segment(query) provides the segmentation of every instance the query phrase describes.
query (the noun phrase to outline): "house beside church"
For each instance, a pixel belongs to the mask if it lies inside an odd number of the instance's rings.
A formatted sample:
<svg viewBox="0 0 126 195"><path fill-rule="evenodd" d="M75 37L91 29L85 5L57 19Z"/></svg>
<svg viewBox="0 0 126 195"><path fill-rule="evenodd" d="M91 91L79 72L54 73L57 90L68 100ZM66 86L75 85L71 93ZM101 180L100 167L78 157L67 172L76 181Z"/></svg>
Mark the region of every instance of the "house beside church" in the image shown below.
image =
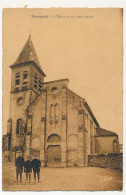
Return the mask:
<svg viewBox="0 0 126 195"><path fill-rule="evenodd" d="M69 79L63 79L46 82L44 82L45 74L41 67L30 36L27 41L16 61L10 67L12 71L11 81L10 102L10 109L9 118L7 124L7 133L4 137L4 145L5 149L8 153L9 160L14 160L18 152L21 151L24 157L31 156L32 159L35 153L37 154L42 163L42 166L56 167L77 166L87 166L88 162L88 154L109 153L118 153L119 151L118 135L114 132L105 130L101 128L93 113L86 100L69 89Z"/></svg>

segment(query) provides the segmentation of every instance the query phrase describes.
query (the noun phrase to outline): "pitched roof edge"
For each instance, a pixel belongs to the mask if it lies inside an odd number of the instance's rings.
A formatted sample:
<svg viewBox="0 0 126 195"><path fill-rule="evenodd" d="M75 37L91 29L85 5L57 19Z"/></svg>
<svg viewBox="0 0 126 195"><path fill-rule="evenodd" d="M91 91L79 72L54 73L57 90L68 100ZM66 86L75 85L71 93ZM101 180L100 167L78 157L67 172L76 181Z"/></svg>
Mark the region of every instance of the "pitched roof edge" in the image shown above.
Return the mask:
<svg viewBox="0 0 126 195"><path fill-rule="evenodd" d="M42 94L42 93L46 91L44 88L40 94L37 94L37 97L26 107L29 108Z"/></svg>
<svg viewBox="0 0 126 195"><path fill-rule="evenodd" d="M12 69L19 66L30 65L31 62L33 66L34 64L36 67L37 68L38 68L42 75L45 77L46 75L38 65L33 61L26 61L28 62L24 62L19 64L14 64L10 65L11 70Z"/></svg>
<svg viewBox="0 0 126 195"><path fill-rule="evenodd" d="M38 98L38 96L39 98L41 94L37 94L39 95L27 106L27 110Z"/></svg>
<svg viewBox="0 0 126 195"><path fill-rule="evenodd" d="M117 136L118 139L118 134L112 131L104 129L100 127L99 126L96 130L96 136L95 134L96 137L105 136ZM98 131L99 131L99 132L98 133Z"/></svg>
<svg viewBox="0 0 126 195"><path fill-rule="evenodd" d="M87 109L89 112L92 118L97 126L100 127L100 126L93 113L87 102L85 100L84 104Z"/></svg>
<svg viewBox="0 0 126 195"><path fill-rule="evenodd" d="M80 96L68 88L66 86L67 89L76 95L80 98L84 100L84 105L88 111L96 125L99 127L99 124L94 115L92 111L91 110L91 109L88 104L85 100L85 99Z"/></svg>
<svg viewBox="0 0 126 195"><path fill-rule="evenodd" d="M69 79L67 77L66 79L62 79L51 81L45 82L41 84L48 84L56 82L61 82L67 80L69 83Z"/></svg>
<svg viewBox="0 0 126 195"><path fill-rule="evenodd" d="M86 100L71 90L67 87L65 87L65 88L73 93L80 98L84 100Z"/></svg>

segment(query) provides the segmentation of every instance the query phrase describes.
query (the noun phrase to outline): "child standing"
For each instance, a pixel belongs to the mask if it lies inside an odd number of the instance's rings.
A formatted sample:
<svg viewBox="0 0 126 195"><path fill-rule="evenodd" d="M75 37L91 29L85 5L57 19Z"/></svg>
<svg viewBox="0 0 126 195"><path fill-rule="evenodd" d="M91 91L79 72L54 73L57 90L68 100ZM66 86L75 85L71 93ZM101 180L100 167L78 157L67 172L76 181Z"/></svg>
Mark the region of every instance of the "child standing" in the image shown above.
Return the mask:
<svg viewBox="0 0 126 195"><path fill-rule="evenodd" d="M31 182L31 178L32 168L31 159L29 155L27 158L27 161L25 161L24 166L24 171L26 174L26 180L28 183L28 178L30 183Z"/></svg>

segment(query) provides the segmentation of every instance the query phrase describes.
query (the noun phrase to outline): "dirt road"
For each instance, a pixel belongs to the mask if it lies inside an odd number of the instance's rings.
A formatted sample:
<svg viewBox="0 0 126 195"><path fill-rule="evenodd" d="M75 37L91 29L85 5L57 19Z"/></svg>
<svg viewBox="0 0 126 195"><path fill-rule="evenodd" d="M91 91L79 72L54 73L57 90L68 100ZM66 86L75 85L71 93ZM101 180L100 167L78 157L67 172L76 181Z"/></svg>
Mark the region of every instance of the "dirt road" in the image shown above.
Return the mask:
<svg viewBox="0 0 126 195"><path fill-rule="evenodd" d="M33 175L32 173L32 180L30 184L27 184L26 181L25 177L25 173L23 173L23 181L22 183L18 183L14 180L16 180L16 175L15 170L14 163L10 162L5 162L7 163L3 163L3 190L7 190L16 191L14 190L23 191L56 191L54 190L63 191L82 191L105 191L103 190L112 191L110 190L118 191L122 190L122 172L118 170L106 169L107 168L90 167L86 167L78 168L80 167L62 168L41 168L41 170L40 179L41 183L36 182L34 184Z"/></svg>

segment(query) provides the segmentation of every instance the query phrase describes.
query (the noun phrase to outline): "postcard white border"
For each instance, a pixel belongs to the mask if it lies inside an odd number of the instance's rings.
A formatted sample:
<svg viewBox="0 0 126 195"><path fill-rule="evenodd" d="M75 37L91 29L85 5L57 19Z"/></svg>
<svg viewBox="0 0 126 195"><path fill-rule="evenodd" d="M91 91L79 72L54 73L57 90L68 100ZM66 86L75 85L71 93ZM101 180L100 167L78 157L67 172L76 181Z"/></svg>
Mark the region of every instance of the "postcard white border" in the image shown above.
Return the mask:
<svg viewBox="0 0 126 195"><path fill-rule="evenodd" d="M2 9L5 8L21 8L25 7L32 8L39 8L60 7L68 7L66 8L75 7L86 7L93 8L112 7L118 7L123 8L123 148L124 158L123 162L124 164L124 168L123 173L124 171L123 184L124 182L123 190L124 191L120 193L125 193L126 191L126 167L125 169L126 161L126 111L126 0L23 0L19 1L15 0L1 0L0 3L0 38L1 42L0 47L0 94L0 131L1 129L0 138L0 147L1 157L2 157ZM14 193L18 194L22 192L10 192L11 191L6 192L2 192L2 158L1 158L0 165L0 193L3 194L10 194ZM45 194L49 193L53 194L60 193L65 193L80 194L85 193L85 195L91 193L93 192L80 191L60 192L52 191L50 192L37 192ZM106 192L94 192L92 193L102 193L117 194L121 192L117 192L113 191L108 192L104 191ZM24 192L22 193L36 193L34 192Z"/></svg>

